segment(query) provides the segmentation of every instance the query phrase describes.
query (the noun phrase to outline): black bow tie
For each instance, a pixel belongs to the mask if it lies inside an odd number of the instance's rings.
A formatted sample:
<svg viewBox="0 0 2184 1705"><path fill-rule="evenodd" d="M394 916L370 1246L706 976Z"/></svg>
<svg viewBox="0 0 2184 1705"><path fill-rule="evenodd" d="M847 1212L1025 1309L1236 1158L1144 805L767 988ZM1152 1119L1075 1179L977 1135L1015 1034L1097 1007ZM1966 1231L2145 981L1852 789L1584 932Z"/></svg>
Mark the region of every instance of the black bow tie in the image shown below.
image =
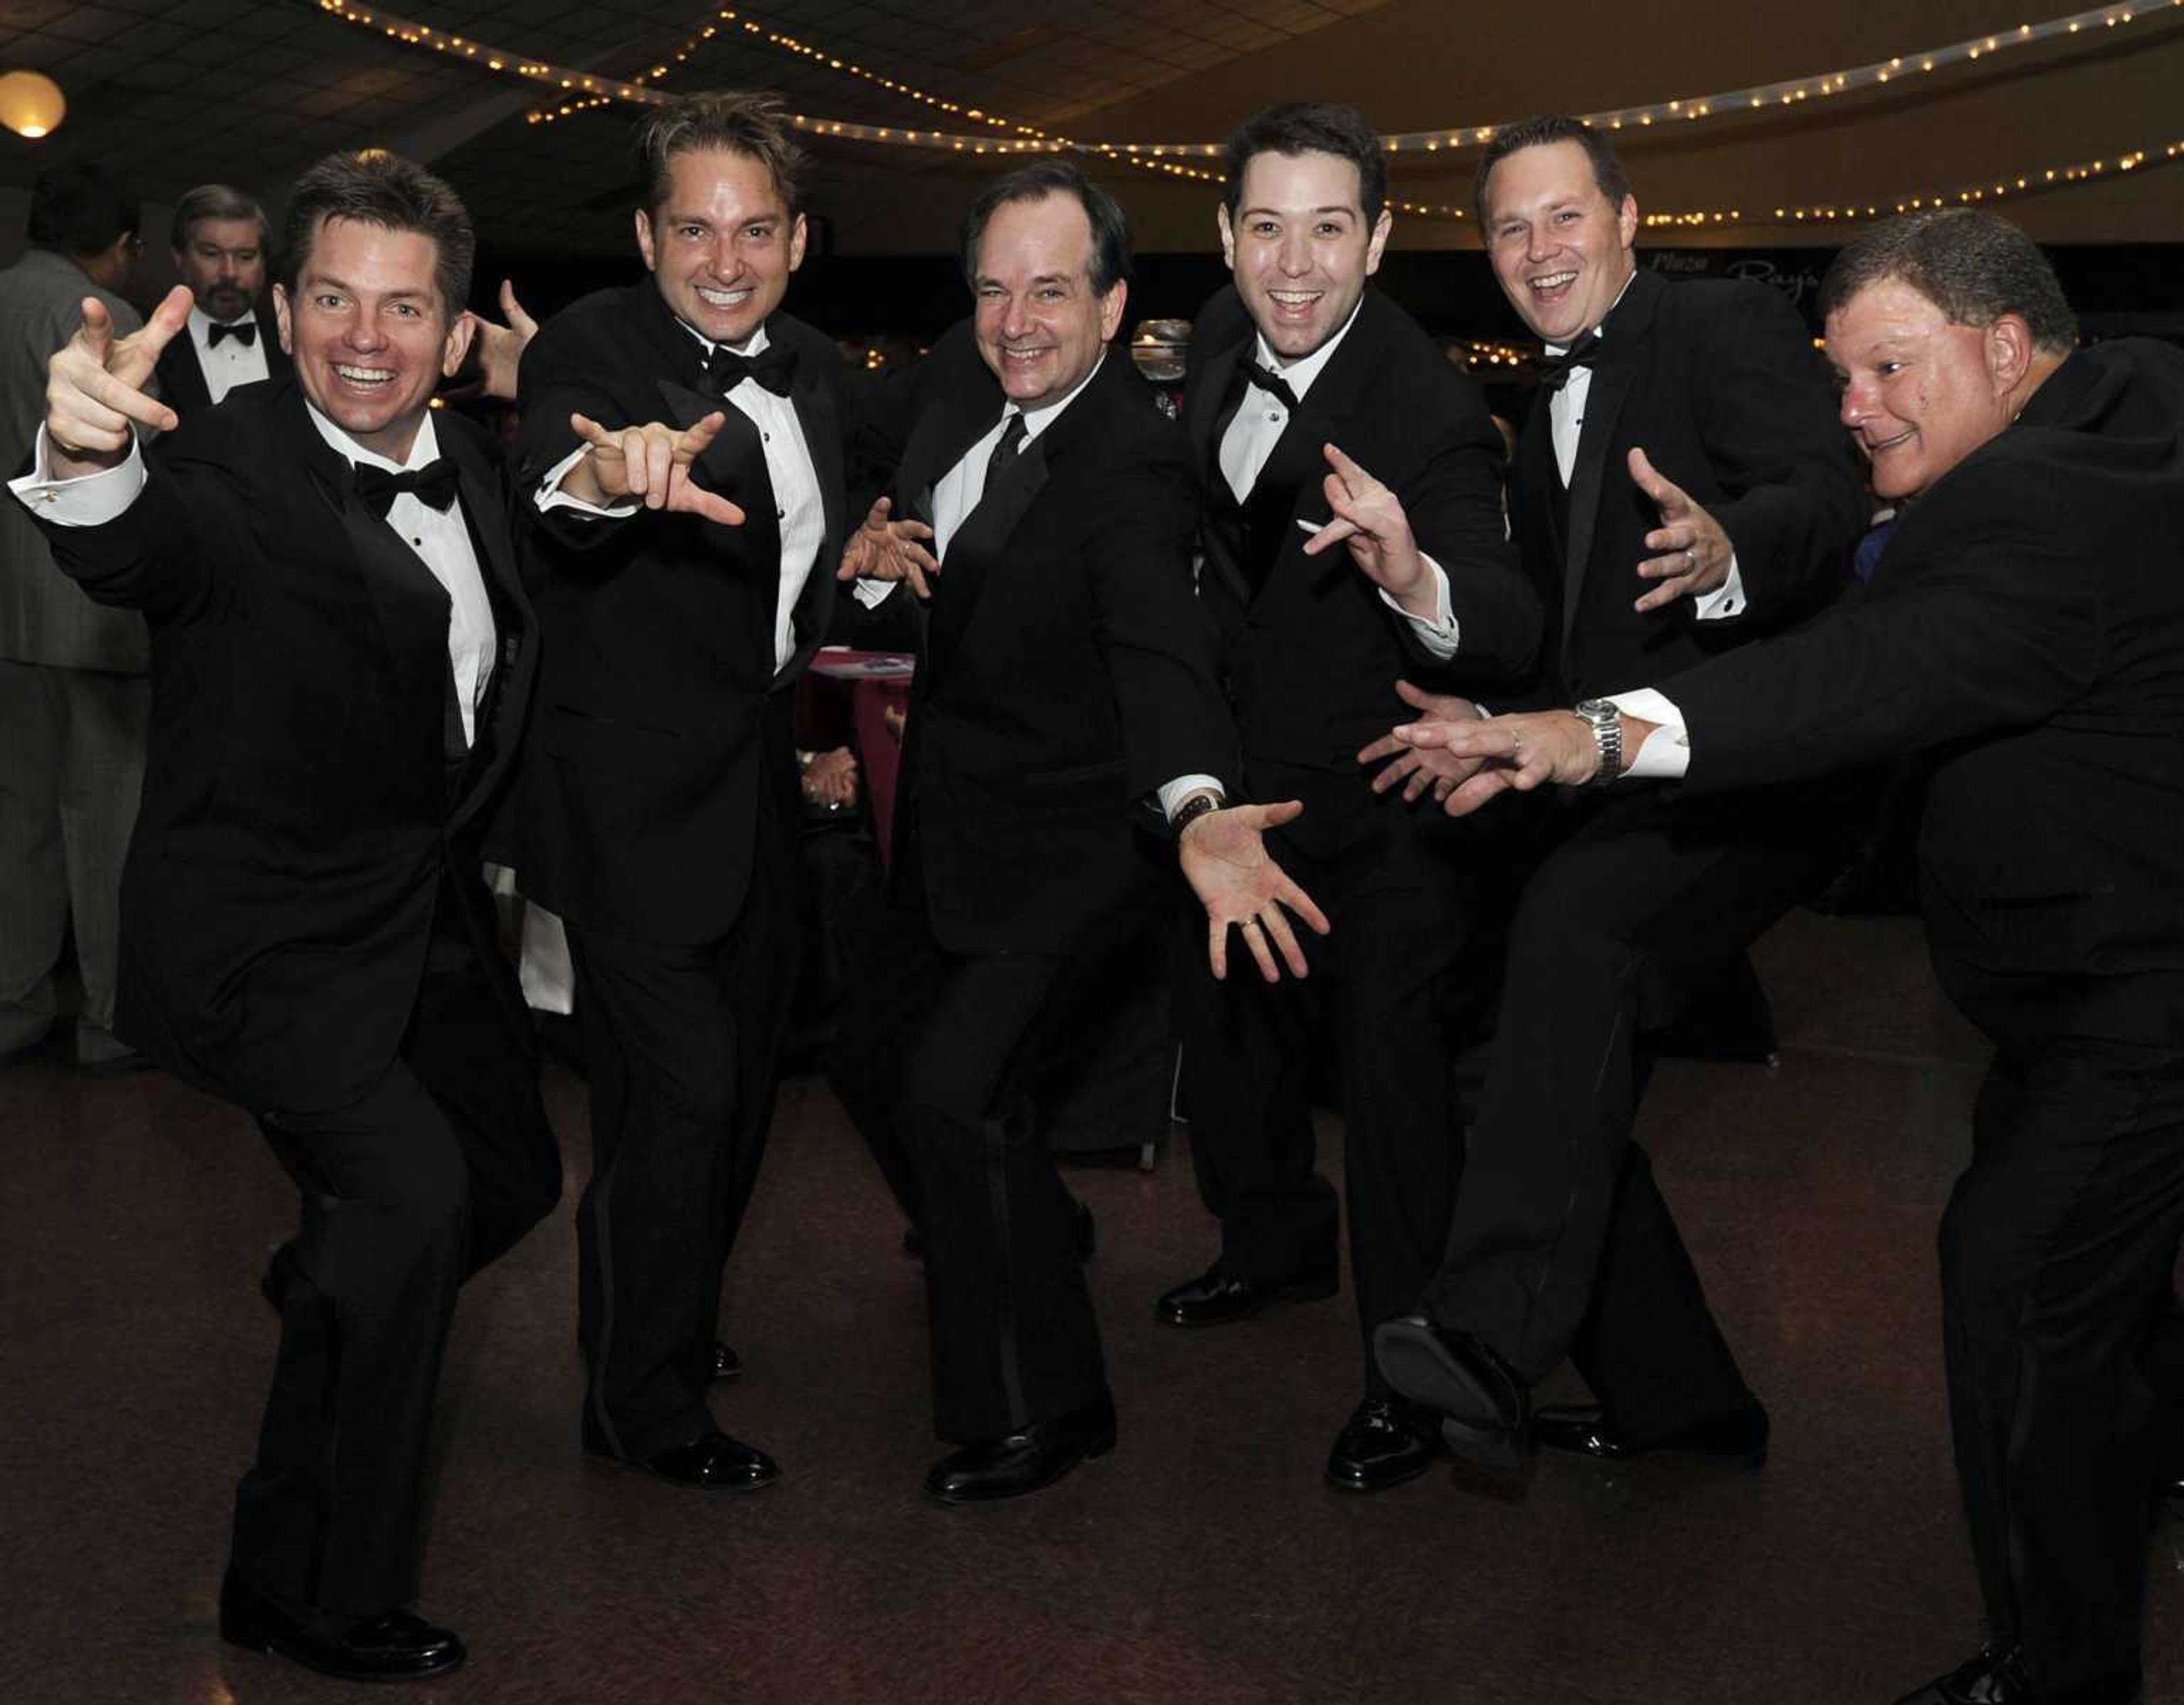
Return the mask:
<svg viewBox="0 0 2184 1705"><path fill-rule="evenodd" d="M247 348L254 347L259 328L254 320L247 320L230 324L210 322L207 343L209 348L217 348L225 338L234 337Z"/></svg>
<svg viewBox="0 0 2184 1705"><path fill-rule="evenodd" d="M458 473L454 463L440 457L418 469L396 473L361 463L354 468L354 488L359 498L378 519L385 520L397 495L408 492L434 510L445 513L454 503L458 486Z"/></svg>
<svg viewBox="0 0 2184 1705"><path fill-rule="evenodd" d="M755 358L744 355L724 346L716 346L708 359L699 387L707 394L724 398L747 376L778 397L789 396L797 365L796 349L773 344Z"/></svg>
<svg viewBox="0 0 2184 1705"><path fill-rule="evenodd" d="M1578 367L1589 367L1596 362L1602 339L1598 327L1581 334L1561 355L1542 354L1538 369L1541 384L1552 394L1559 392L1567 382L1570 373Z"/></svg>
<svg viewBox="0 0 2184 1705"><path fill-rule="evenodd" d="M1299 409L1298 399L1283 377L1254 360L1247 360L1244 365L1244 376L1249 385L1267 391L1293 414Z"/></svg>

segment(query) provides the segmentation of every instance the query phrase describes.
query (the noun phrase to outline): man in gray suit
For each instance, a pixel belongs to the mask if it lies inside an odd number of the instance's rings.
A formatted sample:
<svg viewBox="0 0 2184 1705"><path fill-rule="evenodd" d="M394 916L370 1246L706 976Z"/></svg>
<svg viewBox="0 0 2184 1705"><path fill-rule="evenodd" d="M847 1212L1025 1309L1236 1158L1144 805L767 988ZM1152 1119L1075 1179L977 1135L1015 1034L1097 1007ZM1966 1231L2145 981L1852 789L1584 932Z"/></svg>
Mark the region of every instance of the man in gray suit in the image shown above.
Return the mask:
<svg viewBox="0 0 2184 1705"><path fill-rule="evenodd" d="M120 870L138 805L149 698L148 638L141 616L97 605L58 570L27 513L12 503L0 508L0 1058L37 1045L52 1028L58 1009L55 975L71 925L82 987L73 1056L81 1069L99 1073L129 1068L139 1057L111 1034ZM137 201L96 164L50 167L35 181L27 227L28 252L0 274L0 468L23 465L43 414L47 358L74 333L87 296L103 302L121 337L138 330L142 317L124 298L139 248Z"/></svg>

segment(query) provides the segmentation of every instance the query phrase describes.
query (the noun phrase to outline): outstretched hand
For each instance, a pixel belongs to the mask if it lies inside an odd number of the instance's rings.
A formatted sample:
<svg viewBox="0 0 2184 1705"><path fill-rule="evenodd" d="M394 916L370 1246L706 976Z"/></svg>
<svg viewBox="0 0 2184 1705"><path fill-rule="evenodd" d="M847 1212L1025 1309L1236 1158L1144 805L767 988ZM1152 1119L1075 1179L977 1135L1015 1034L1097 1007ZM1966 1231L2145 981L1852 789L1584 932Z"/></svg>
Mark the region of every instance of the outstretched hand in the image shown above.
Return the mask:
<svg viewBox="0 0 2184 1705"><path fill-rule="evenodd" d="M170 291L140 331L117 339L111 313L95 296L83 298L78 331L49 359L45 424L53 453L53 473L58 478L73 477L120 464L131 452L136 426L164 432L180 424L176 413L145 391L162 351L187 325L193 298L187 287L178 285Z"/></svg>
<svg viewBox="0 0 2184 1705"><path fill-rule="evenodd" d="M837 577L842 580L908 581L920 600L933 595L928 577L938 575L939 565L922 543L933 537L932 527L914 520L890 521L890 499L883 496L874 503L862 524L845 543Z"/></svg>
<svg viewBox="0 0 2184 1705"><path fill-rule="evenodd" d="M1638 599L1634 607L1641 612L1660 608L1682 597L1704 597L1725 583L1735 549L1720 525L1683 489L1655 470L1641 448L1633 447L1627 459L1631 478L1657 506L1662 525L1645 536L1646 548L1663 554L1641 561L1635 571L1641 578L1661 582Z"/></svg>
<svg viewBox="0 0 2184 1705"><path fill-rule="evenodd" d="M1292 912L1322 936L1329 933L1330 924L1313 900L1286 874L1265 850L1263 831L1295 819L1304 807L1295 800L1271 805L1241 805L1210 811L1194 819L1183 831L1178 847L1180 867L1207 913L1209 962L1215 978L1225 979L1229 927L1239 928L1267 983L1279 982L1281 972L1275 954L1299 979L1309 974L1307 963L1286 915Z"/></svg>
<svg viewBox="0 0 2184 1705"><path fill-rule="evenodd" d="M746 519L742 509L718 494L698 486L692 476L693 465L710 444L726 418L716 410L688 429L677 429L659 422L613 431L579 413L571 415L571 427L590 450L577 467L588 470L601 496L609 503L638 497L648 509L691 513L726 526L738 526Z"/></svg>
<svg viewBox="0 0 2184 1705"><path fill-rule="evenodd" d="M518 371L523 351L538 329L538 322L521 306L510 280L504 279L498 298L506 324L498 324L466 309L464 315L474 326L474 344L481 371L480 389L484 395L510 402L516 400Z"/></svg>
<svg viewBox="0 0 2184 1705"><path fill-rule="evenodd" d="M1358 762L1368 766L1390 759L1373 776L1371 785L1375 794L1384 794L1401 784L1404 801L1415 804L1429 788L1435 801L1446 801L1452 791L1478 772L1483 761L1458 755L1438 746L1412 744L1393 731L1358 752ZM1474 702L1457 696L1429 693L1401 679L1395 683L1396 694L1407 704L1424 713L1424 722L1458 723L1482 719L1485 715Z"/></svg>
<svg viewBox="0 0 2184 1705"><path fill-rule="evenodd" d="M1451 816L1468 816L1506 791L1528 792L1546 785L1580 786L1592 780L1599 769L1600 748L1587 722L1571 710L1557 710L1500 716L1487 720L1424 721L1396 727L1392 736L1408 747L1440 752L1445 759L1469 761L1475 772L1453 787L1442 803ZM1622 744L1627 766L1658 725L1624 713Z"/></svg>
<svg viewBox="0 0 2184 1705"><path fill-rule="evenodd" d="M1402 505L1396 494L1330 442L1322 448L1331 471L1323 479L1323 493L1334 517L1303 546L1306 555L1317 555L1346 542L1355 566L1400 604L1432 596L1433 577L1418 549Z"/></svg>

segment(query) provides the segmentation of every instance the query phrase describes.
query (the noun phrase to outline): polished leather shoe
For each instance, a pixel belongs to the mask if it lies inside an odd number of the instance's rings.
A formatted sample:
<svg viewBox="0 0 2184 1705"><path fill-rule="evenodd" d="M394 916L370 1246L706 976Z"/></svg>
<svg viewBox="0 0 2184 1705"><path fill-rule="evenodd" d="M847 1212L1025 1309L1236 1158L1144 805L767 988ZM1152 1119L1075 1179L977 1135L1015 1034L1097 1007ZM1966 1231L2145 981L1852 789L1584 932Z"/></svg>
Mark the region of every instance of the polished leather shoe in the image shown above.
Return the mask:
<svg viewBox="0 0 2184 1705"><path fill-rule="evenodd" d="M1359 1404L1333 1444L1324 1474L1329 1484L1346 1490L1372 1493L1401 1485L1424 1474L1443 1452L1436 1415L1402 1400L1369 1397Z"/></svg>
<svg viewBox="0 0 2184 1705"><path fill-rule="evenodd" d="M612 1450L588 1414L583 1427L583 1447L588 1453L637 1472L644 1473L676 1485L706 1491L752 1491L771 1485L779 1477L778 1467L766 1453L716 1430L688 1443L642 1456L623 1456Z"/></svg>
<svg viewBox="0 0 2184 1705"><path fill-rule="evenodd" d="M219 1613L220 1635L227 1643L252 1651L278 1655L327 1675L351 1681L386 1682L427 1679L448 1674L460 1666L467 1654L460 1637L449 1630L432 1626L410 1613L398 1610L374 1617L306 1623L249 1589L231 1568L222 1582Z"/></svg>
<svg viewBox="0 0 2184 1705"><path fill-rule="evenodd" d="M1634 1444L1607 1417L1600 1405L1543 1407L1535 1413L1530 1428L1534 1442L1540 1446L1608 1462L1664 1452L1683 1452L1740 1463L1754 1468L1763 1466L1768 1454L1770 1418L1757 1397L1748 1397L1730 1411L1645 1444Z"/></svg>
<svg viewBox="0 0 2184 1705"><path fill-rule="evenodd" d="M1998 1650L1991 1646L1952 1672L1900 1698L1895 1705L2137 1705L2142 1696L2141 1681L2135 1676L2118 1676L2108 1680L2043 1691L2027 1676L2018 1649Z"/></svg>
<svg viewBox="0 0 2184 1705"><path fill-rule="evenodd" d="M740 1377L743 1368L738 1355L733 1348L723 1342L716 1342L713 1348L710 1379L715 1381L733 1380Z"/></svg>
<svg viewBox="0 0 2184 1705"><path fill-rule="evenodd" d="M1384 1321L1373 1333L1374 1358L1381 1373L1399 1394L1440 1412L1442 1440L1452 1453L1482 1471L1510 1477L1522 1471L1529 1450L1529 1392L1524 1382L1490 1348L1468 1333L1440 1326L1422 1315Z"/></svg>
<svg viewBox="0 0 2184 1705"><path fill-rule="evenodd" d="M1024 1495L1053 1484L1082 1463L1106 1454L1117 1443L1117 1421L1112 1396L1104 1396L1075 1410L998 1439L964 1446L938 1462L924 1478L923 1490L930 1499L950 1505L997 1501Z"/></svg>
<svg viewBox="0 0 2184 1705"><path fill-rule="evenodd" d="M1274 1302L1318 1301L1337 1295L1340 1278L1333 1268L1278 1281L1266 1281L1232 1273L1217 1262L1202 1275L1163 1291L1156 1301L1156 1320L1165 1325L1190 1329L1232 1323L1251 1318Z"/></svg>

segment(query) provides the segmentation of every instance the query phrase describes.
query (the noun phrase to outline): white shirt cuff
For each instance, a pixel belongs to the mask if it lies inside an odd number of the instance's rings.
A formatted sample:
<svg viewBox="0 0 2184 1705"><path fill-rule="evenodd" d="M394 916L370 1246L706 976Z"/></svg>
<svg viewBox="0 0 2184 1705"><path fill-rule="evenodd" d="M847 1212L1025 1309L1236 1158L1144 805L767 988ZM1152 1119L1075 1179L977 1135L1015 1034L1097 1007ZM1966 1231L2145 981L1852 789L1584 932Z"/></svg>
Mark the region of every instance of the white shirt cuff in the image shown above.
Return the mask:
<svg viewBox="0 0 2184 1705"><path fill-rule="evenodd" d="M1702 621L1728 619L1743 615L1749 606L1742 584L1739 566L1733 554L1724 584L1695 601L1694 615L1696 621Z"/></svg>
<svg viewBox="0 0 2184 1705"><path fill-rule="evenodd" d="M1225 791L1217 779L1209 775L1186 774L1163 784L1157 790L1157 796L1164 816L1172 821L1178 808L1194 794L1209 791L1218 799L1225 800Z"/></svg>
<svg viewBox="0 0 2184 1705"><path fill-rule="evenodd" d="M633 495L616 504L601 507L560 491L560 483L591 447L582 444L550 470L541 483L536 499L541 514L566 508L578 514L604 518L616 518L633 514L641 504Z"/></svg>
<svg viewBox="0 0 2184 1705"><path fill-rule="evenodd" d="M98 526L116 519L129 508L143 489L147 476L141 444L132 442L129 457L112 468L67 479L55 479L51 473L50 442L42 424L36 435L35 464L31 472L8 482L8 489L35 514L49 523L70 527Z"/></svg>
<svg viewBox="0 0 2184 1705"><path fill-rule="evenodd" d="M861 606L868 610L876 609L887 599L900 582L894 581L860 578L852 582L852 594Z"/></svg>
<svg viewBox="0 0 2184 1705"><path fill-rule="evenodd" d="M1430 621L1411 614L1383 588L1379 593L1384 602L1410 622L1419 644L1436 659L1445 661L1457 655L1459 641L1459 627L1452 613L1450 587L1446 573L1430 556L1422 554L1422 559L1433 577L1435 590L1435 616Z"/></svg>
<svg viewBox="0 0 2184 1705"><path fill-rule="evenodd" d="M1688 734L1679 707L1656 689L1646 688L1609 695L1610 699L1624 715L1658 725L1625 766L1624 779L1680 779L1686 774L1690 756Z"/></svg>

